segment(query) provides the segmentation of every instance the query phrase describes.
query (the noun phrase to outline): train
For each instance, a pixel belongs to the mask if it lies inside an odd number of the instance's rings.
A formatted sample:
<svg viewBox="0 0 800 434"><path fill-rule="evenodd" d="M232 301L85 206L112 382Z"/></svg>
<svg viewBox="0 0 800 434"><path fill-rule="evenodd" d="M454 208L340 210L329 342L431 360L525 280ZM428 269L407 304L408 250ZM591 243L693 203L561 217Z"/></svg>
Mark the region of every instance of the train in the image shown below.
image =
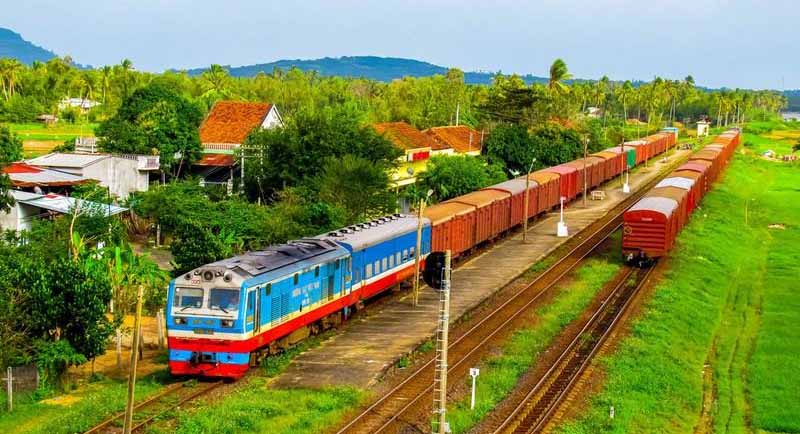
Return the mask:
<svg viewBox="0 0 800 434"><path fill-rule="evenodd" d="M688 222L692 213L728 164L741 140L741 132L737 129L730 129L715 137L710 144L691 156L688 161L659 182L655 187L623 214L622 254L627 263L640 267L650 266L659 258L667 255L672 248L679 233Z"/></svg>
<svg viewBox="0 0 800 434"><path fill-rule="evenodd" d="M567 201L574 200L586 187L590 189L674 147L678 136L672 132L661 132L587 156L577 160L541 170L433 205L425 209L420 219L412 215L395 214L322 234L250 252L201 266L173 279L168 288L166 316L170 372L174 375L232 378L240 378L264 356L287 348L311 335L338 325L367 300L413 279L417 245L417 230L421 227L420 257L422 262L430 252L450 250L454 259L464 258L480 246L499 238L522 224L526 216L533 218L558 206L562 197ZM525 213L526 194L529 209Z"/></svg>

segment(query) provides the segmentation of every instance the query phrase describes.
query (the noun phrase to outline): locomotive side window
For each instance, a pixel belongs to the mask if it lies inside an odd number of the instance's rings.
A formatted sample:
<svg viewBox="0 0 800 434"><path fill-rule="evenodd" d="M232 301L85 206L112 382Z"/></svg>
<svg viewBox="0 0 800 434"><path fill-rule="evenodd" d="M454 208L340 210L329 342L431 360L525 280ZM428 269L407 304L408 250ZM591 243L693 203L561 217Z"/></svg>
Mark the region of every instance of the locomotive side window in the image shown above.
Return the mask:
<svg viewBox="0 0 800 434"><path fill-rule="evenodd" d="M369 278L372 277L372 264L368 264L366 265L365 274L365 278Z"/></svg>
<svg viewBox="0 0 800 434"><path fill-rule="evenodd" d="M403 261L405 261L409 259L409 253L408 249L404 249L402 255Z"/></svg>
<svg viewBox="0 0 800 434"><path fill-rule="evenodd" d="M176 307L186 308L190 307L195 308L202 308L204 291L199 288L176 288L174 297L173 306Z"/></svg>
<svg viewBox="0 0 800 434"><path fill-rule="evenodd" d="M315 268L315 277L319 277L319 274L320 268L321 267L317 266Z"/></svg>
<svg viewBox="0 0 800 434"><path fill-rule="evenodd" d="M271 283L265 286L265 295L268 296L271 294Z"/></svg>
<svg viewBox="0 0 800 434"><path fill-rule="evenodd" d="M384 257L382 260L382 270L384 270L384 272L387 268L387 258Z"/></svg>
<svg viewBox="0 0 800 434"><path fill-rule="evenodd" d="M389 256L389 268L393 268L394 266L394 255L390 255L392 256Z"/></svg>
<svg viewBox="0 0 800 434"><path fill-rule="evenodd" d="M396 262L399 266L401 263L401 254L402 253L398 252L396 254Z"/></svg>
<svg viewBox="0 0 800 434"><path fill-rule="evenodd" d="M294 276L294 281L293 279L294 285L297 285L299 282L299 273L295 273Z"/></svg>
<svg viewBox="0 0 800 434"><path fill-rule="evenodd" d="M374 271L376 275L380 274L381 270L380 264L380 260L376 260L374 263Z"/></svg>

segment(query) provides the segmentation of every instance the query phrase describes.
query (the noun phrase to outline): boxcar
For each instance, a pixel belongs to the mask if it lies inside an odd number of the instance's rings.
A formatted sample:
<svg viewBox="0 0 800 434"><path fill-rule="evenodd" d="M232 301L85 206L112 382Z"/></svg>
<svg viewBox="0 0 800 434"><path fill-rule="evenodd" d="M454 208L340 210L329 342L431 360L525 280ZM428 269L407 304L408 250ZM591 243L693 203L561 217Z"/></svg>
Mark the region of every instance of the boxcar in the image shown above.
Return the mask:
<svg viewBox="0 0 800 434"><path fill-rule="evenodd" d="M522 223L525 215L524 204L525 206L525 197L526 181L522 178L515 178L486 188L483 190L496 190L505 192L510 195L510 227L516 226ZM534 217L537 213L538 205L537 201L538 185L535 181L531 180L528 183L528 217Z"/></svg>
<svg viewBox="0 0 800 434"><path fill-rule="evenodd" d="M529 175L531 181L537 182L538 188L538 203L537 214L548 211L560 203L560 176L554 173L542 171L538 171Z"/></svg>
<svg viewBox="0 0 800 434"><path fill-rule="evenodd" d="M600 156L595 154L590 154L587 159L587 161L595 162L597 166L598 182L594 185L596 187L614 176L614 172L613 161L609 161L607 157Z"/></svg>
<svg viewBox="0 0 800 434"><path fill-rule="evenodd" d="M456 202L472 206L476 215L475 240L476 245L488 240L495 238L501 233L509 228L510 216L510 195L506 192L494 190L483 190L474 192L450 200L447 202Z"/></svg>
<svg viewBox="0 0 800 434"><path fill-rule="evenodd" d="M691 161L686 163L679 167L676 171L692 171L703 175L703 196L710 189L710 185L713 181L712 177L712 173L710 170L711 163L707 161L700 160L695 162Z"/></svg>
<svg viewBox="0 0 800 434"><path fill-rule="evenodd" d="M678 204L675 200L661 197L645 197L624 213L623 236L622 244L623 254L628 261L644 261L648 258L652 259L666 255L674 243L677 227L675 216Z"/></svg>
<svg viewBox="0 0 800 434"><path fill-rule="evenodd" d="M642 164L646 159L653 157L648 152L647 143L642 140L638 140L634 141L624 142L624 146L629 146L635 149L636 155L636 165Z"/></svg>
<svg viewBox="0 0 800 434"><path fill-rule="evenodd" d="M677 202L678 206L675 212L675 218L677 221L677 229L679 232L687 222L689 215L689 192L682 188L670 186L652 188L644 197L660 197L672 199Z"/></svg>
<svg viewBox="0 0 800 434"><path fill-rule="evenodd" d="M449 249L454 258L460 256L476 244L474 239L476 222L476 215L472 206L456 202L447 202L429 206L422 215L431 221L431 239L432 251L444 251Z"/></svg>
<svg viewBox="0 0 800 434"><path fill-rule="evenodd" d="M695 179L687 177L677 176L673 173L669 177L665 178L658 183L655 188L673 187L682 189L687 191L687 214L691 214L697 203L699 194ZM694 175L698 175L695 172Z"/></svg>
<svg viewBox="0 0 800 434"><path fill-rule="evenodd" d="M636 151L635 147L629 146L625 146L621 149L619 146L606 149L605 152L609 152L617 154L624 154L624 160L626 164L627 169L635 168L636 162Z"/></svg>
<svg viewBox="0 0 800 434"><path fill-rule="evenodd" d="M625 157L624 155L618 152L603 151L591 155L605 159L606 161L605 166L606 176L606 180L610 179L620 174L624 171Z"/></svg>
<svg viewBox="0 0 800 434"><path fill-rule="evenodd" d="M579 185L579 175L578 170L574 167L566 165L560 165L542 170L544 171L558 174L560 177L560 195L566 198L567 201L571 201L577 196L579 189L583 189Z"/></svg>

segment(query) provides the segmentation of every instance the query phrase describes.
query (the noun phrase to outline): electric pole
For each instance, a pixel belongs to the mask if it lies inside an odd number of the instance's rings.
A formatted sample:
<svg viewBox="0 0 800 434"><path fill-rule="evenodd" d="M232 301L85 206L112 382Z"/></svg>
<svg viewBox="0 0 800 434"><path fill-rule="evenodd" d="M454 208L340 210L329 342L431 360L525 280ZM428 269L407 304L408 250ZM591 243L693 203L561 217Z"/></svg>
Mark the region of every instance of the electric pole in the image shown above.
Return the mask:
<svg viewBox="0 0 800 434"><path fill-rule="evenodd" d="M587 206L587 201L588 179L589 171L587 166L588 150L589 139L587 136L584 141L584 150L583 165L584 163L583 172L583 179L584 183L583 188L583 207L586 208Z"/></svg>
<svg viewBox="0 0 800 434"><path fill-rule="evenodd" d="M138 289L135 320L133 337L132 341L129 372L126 407L124 419L123 434L131 434L134 402L134 397L137 363L138 359L137 354L141 337L141 320L142 310L143 286L139 285Z"/></svg>
<svg viewBox="0 0 800 434"><path fill-rule="evenodd" d="M434 392L433 401L434 412L438 414L432 432L434 434L445 434L449 432L449 427L446 420L446 401L447 385L449 326L450 295L451 281L451 251L447 250L445 253L443 276L440 292L440 302L439 317L437 331L437 346L435 359L436 365L433 392Z"/></svg>
<svg viewBox="0 0 800 434"><path fill-rule="evenodd" d="M530 184L530 175L537 159L534 157L531 162L529 169L527 172L526 177L525 189L524 206L523 234L523 243L527 243L528 222L529 218L529 202L530 190L529 192Z"/></svg>

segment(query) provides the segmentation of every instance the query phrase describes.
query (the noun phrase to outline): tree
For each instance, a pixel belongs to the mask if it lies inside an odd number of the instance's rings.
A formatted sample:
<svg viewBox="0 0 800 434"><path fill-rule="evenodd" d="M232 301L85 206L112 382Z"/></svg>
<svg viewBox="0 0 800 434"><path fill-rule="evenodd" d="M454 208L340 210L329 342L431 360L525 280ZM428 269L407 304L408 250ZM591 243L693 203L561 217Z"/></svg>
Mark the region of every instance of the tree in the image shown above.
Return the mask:
<svg viewBox="0 0 800 434"><path fill-rule="evenodd" d="M396 203L396 199L389 188L389 178L386 170L364 158L348 154L341 158L330 158L325 162L319 180L320 198L326 202L342 208L346 213L346 224L352 224L376 216L387 214L393 212Z"/></svg>
<svg viewBox="0 0 800 434"><path fill-rule="evenodd" d="M531 134L531 138L538 162L545 166L553 166L567 162L583 154L583 144L580 137L576 131L572 129L567 129L555 124L548 124L536 130Z"/></svg>
<svg viewBox="0 0 800 434"><path fill-rule="evenodd" d="M565 93L569 91L569 88L563 81L571 79L573 75L568 72L567 64L562 59L558 58L552 64L549 71L549 76L548 87L558 93Z"/></svg>
<svg viewBox="0 0 800 434"><path fill-rule="evenodd" d="M8 128L0 126L0 170L8 164L22 159L22 141L17 138ZM11 183L9 178L4 172L0 171L0 212L7 211L14 203L13 199L10 195Z"/></svg>
<svg viewBox="0 0 800 434"><path fill-rule="evenodd" d="M287 187L302 186L313 187L318 184L313 179L322 172L322 166L330 158L342 158L348 154L368 161L376 167L387 171L396 166L398 157L402 154L388 139L380 135L372 128L362 123L360 113L352 106L328 107L317 112L302 111L289 120L284 128L265 130L254 130L244 142L245 164L245 185L249 198L271 202L275 200L275 193Z"/></svg>
<svg viewBox="0 0 800 434"><path fill-rule="evenodd" d="M519 173L525 173L529 168L532 160L536 155L533 142L526 128L518 125L500 125L494 129L485 142L484 150L490 161L500 163L505 167L506 173L510 174Z"/></svg>
<svg viewBox="0 0 800 434"><path fill-rule="evenodd" d="M0 88L3 92L6 101L13 97L19 82L21 73L24 69L24 66L16 59L8 58L0 59Z"/></svg>
<svg viewBox="0 0 800 434"><path fill-rule="evenodd" d="M106 152L138 154L160 154L160 162L163 172L168 172L174 177L180 176L181 170L199 158L201 150L198 128L202 119L202 113L197 106L165 85L154 83L136 91L123 101L116 115L100 124L96 132L100 138L99 145Z"/></svg>
<svg viewBox="0 0 800 434"><path fill-rule="evenodd" d="M433 198L438 201L443 201L507 180L501 166L494 164L488 164L482 158L460 155L452 156L436 156L431 159L426 170L419 177L417 189L434 191Z"/></svg>

